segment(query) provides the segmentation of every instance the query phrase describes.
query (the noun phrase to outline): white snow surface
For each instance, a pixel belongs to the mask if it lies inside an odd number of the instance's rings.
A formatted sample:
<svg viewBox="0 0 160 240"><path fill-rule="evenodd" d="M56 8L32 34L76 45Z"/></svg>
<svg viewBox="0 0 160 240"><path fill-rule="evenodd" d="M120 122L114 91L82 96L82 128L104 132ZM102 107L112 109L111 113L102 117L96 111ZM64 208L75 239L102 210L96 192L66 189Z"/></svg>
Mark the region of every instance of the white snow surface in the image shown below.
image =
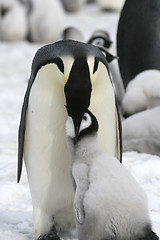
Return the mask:
<svg viewBox="0 0 160 240"><path fill-rule="evenodd" d="M21 108L25 91L27 86L27 82L30 74L31 63L34 55L40 45L26 42L14 42L10 43L0 42L0 125L0 240L29 240L33 238L32 205L25 167L23 167L21 180L19 184L16 183L17 157L17 146L18 130ZM128 152L123 154L123 164L130 170L147 194L149 202L149 209L154 231L160 236L160 157L146 154L139 154L135 152ZM113 40L115 40L116 26L118 18L118 14L114 13L100 13L100 10L93 7L89 7L76 14L69 15L65 24L70 26L73 21L74 26L78 26L81 31L84 27L85 38L88 39L88 37L96 28L105 29L109 31ZM64 240L75 239L66 234L65 233Z"/></svg>

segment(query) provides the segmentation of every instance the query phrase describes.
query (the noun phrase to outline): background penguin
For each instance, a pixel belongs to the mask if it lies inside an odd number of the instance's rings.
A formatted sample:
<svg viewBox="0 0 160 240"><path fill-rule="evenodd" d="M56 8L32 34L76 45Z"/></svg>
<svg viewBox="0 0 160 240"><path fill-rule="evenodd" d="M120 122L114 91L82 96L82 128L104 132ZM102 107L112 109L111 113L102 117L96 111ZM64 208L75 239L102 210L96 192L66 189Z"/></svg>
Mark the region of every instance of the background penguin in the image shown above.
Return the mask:
<svg viewBox="0 0 160 240"><path fill-rule="evenodd" d="M24 6L16 0L1 0L0 3L0 9L1 13L0 18L0 40L5 41L11 41L22 40L26 38L28 31L28 27L27 12Z"/></svg>
<svg viewBox="0 0 160 240"><path fill-rule="evenodd" d="M120 16L118 27L117 38L117 53L119 57L119 65L121 74L125 87L127 86L128 82L141 72L148 69L160 69L160 36L159 32L160 24L160 0L140 0L126 0Z"/></svg>
<svg viewBox="0 0 160 240"><path fill-rule="evenodd" d="M72 40L84 42L84 37L80 30L78 28L74 27L68 27L65 29L64 30L62 34L62 39L65 40Z"/></svg>
<svg viewBox="0 0 160 240"><path fill-rule="evenodd" d="M134 79L130 81L127 87L122 103L122 107L124 115L127 116L134 114L138 112L152 108L160 105L160 90L159 92L160 86L160 71L158 70L146 70L137 75Z"/></svg>
<svg viewBox="0 0 160 240"><path fill-rule="evenodd" d="M60 1L58 0L44 0L46 1L33 0L32 4L32 8L30 13L29 16L29 21L30 37L32 41L34 41L46 43L51 43L60 40L64 25L64 21L65 17L62 5ZM57 24L58 22L58 26L57 28Z"/></svg>
<svg viewBox="0 0 160 240"><path fill-rule="evenodd" d="M148 211L148 205L146 195L136 181L131 175L127 169L114 158L102 150L98 143L97 139L98 123L94 115L89 111L86 112L83 117L78 132L69 110L68 110L70 116L66 123L66 132L71 161L71 176L75 193L74 201L75 217L79 240L99 240L106 239L119 240L130 239L135 240L139 239L158 240L157 236L151 229L151 224Z"/></svg>
<svg viewBox="0 0 160 240"><path fill-rule="evenodd" d="M160 106L144 111L140 112L129 117L122 122L123 132L122 130L123 142L123 151L136 151L142 153L146 153L160 156Z"/></svg>
<svg viewBox="0 0 160 240"><path fill-rule="evenodd" d="M103 30L98 30L94 32L88 41L88 43L96 46L105 54L106 54L107 59L112 59L112 60L107 62L109 62L109 68L111 72L112 77L115 88L115 92L119 108L121 108L122 99L123 99L125 91L124 92L124 87L122 79L120 74L117 57L115 57L108 52L115 52L115 50L111 43L113 43L110 37L109 33ZM107 56L108 54L108 58Z"/></svg>
<svg viewBox="0 0 160 240"><path fill-rule="evenodd" d="M74 12L78 11L83 7L86 2L86 0L61 0L61 3L62 1L64 7L67 12Z"/></svg>
<svg viewBox="0 0 160 240"><path fill-rule="evenodd" d="M92 35L88 41L89 44L92 44L96 46L103 46L103 47L108 49L110 48L112 43L113 43L108 32L103 30L97 30L95 31L94 31Z"/></svg>
<svg viewBox="0 0 160 240"><path fill-rule="evenodd" d="M27 171L33 204L35 238L45 239L46 235L51 240L56 234L52 227L53 225L62 230L68 229L74 225L73 202L73 192L68 172L69 166L69 153L67 147L65 133L65 123L67 118L67 114L64 105L70 110L75 124L78 128L85 110L89 107L94 114L96 114L99 124L98 136L101 147L112 156L116 156L121 161L121 138L120 123L116 106L114 93L107 64L106 59L99 49L91 45L69 40L58 42L54 44L47 45L38 50L33 60L31 76L25 96L23 105L19 130L18 167L18 181L20 180L23 154Z"/></svg>

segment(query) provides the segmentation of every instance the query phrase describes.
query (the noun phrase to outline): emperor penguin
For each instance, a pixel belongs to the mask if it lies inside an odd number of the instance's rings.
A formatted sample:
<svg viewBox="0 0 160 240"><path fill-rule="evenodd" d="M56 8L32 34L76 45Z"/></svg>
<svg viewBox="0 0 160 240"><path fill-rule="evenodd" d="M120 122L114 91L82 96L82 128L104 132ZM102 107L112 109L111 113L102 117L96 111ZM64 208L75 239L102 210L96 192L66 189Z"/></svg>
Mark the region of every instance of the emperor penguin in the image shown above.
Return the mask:
<svg viewBox="0 0 160 240"><path fill-rule="evenodd" d="M117 157L121 162L121 126L119 118L118 110L116 106L115 96L106 59L102 52L94 46L87 44L71 40L66 40L43 46L37 52L33 60L31 73L23 104L19 129L18 168L18 183L20 179L22 169L23 155L25 163L32 199L33 206L34 226L34 235L35 239L53 239L57 239L56 231L69 229L74 226L73 197L74 196L69 174L69 168L70 162L69 157L69 153L66 142L65 127L65 123L67 119L67 114L64 105L69 109L72 115L75 126L79 129L82 117L87 107L96 115L99 122L98 141L102 148L112 156Z"/></svg>
<svg viewBox="0 0 160 240"><path fill-rule="evenodd" d="M82 116L80 125L78 129L74 122L70 109L67 108L69 115L69 117L66 123L66 133L71 162L71 177L75 193L74 200L75 221L79 240L106 240L110 239L115 240L145 240L158 240L158 236L152 231L151 222L149 217L148 204L146 195L140 186L130 173L117 159L106 152L99 145L97 137L98 125L96 117L89 111L85 112L84 116Z"/></svg>
<svg viewBox="0 0 160 240"><path fill-rule="evenodd" d="M115 92L119 109L121 109L121 105L124 94L125 93L124 88L123 82L120 73L118 63L118 57L112 55L110 52L114 51L114 47L112 47L112 43L113 43L108 32L103 30L98 30L94 32L88 41L88 43L96 46L105 54L109 64L109 67L112 77L115 88Z"/></svg>
<svg viewBox="0 0 160 240"><path fill-rule="evenodd" d="M160 13L160 0L133 0L126 0L120 16L118 27L117 36L117 53L119 57L119 65L121 74L124 84L125 88L130 80L132 80L136 75L145 70L154 69L160 70L160 33L159 35L160 19L159 17Z"/></svg>

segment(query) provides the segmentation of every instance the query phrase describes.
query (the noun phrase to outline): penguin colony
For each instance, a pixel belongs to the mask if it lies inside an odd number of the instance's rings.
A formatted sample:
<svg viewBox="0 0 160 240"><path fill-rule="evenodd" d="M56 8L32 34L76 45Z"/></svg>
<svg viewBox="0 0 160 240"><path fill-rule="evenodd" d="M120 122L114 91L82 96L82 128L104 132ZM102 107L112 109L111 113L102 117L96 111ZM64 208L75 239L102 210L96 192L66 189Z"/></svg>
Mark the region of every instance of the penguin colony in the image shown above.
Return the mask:
<svg viewBox="0 0 160 240"><path fill-rule="evenodd" d="M88 1L86 0L47 0L43 1L39 0L0 0L0 41L17 41L26 39L34 42L49 43L62 39L63 32L65 29L64 23L68 13L75 12L79 11L87 5ZM97 4L97 6L103 10L103 6L105 2L104 9L111 8L110 4L108 5L107 0L102 1L98 0L93 4ZM113 1L112 8L117 10L117 0L111 0ZM118 0L119 2L124 0ZM56 27L58 22L58 28Z"/></svg>
<svg viewBox="0 0 160 240"><path fill-rule="evenodd" d="M49 236L52 237L56 235L55 227L59 230L65 230L74 226L73 197L74 193L71 184L69 174L69 153L66 142L65 131L65 123L67 119L67 114L64 105L69 109L72 114L73 120L78 130L85 111L89 108L96 116L99 122L98 141L104 151L108 152L111 156L116 157L121 161L121 130L118 112L116 106L115 97L106 59L100 50L94 46L70 40L66 40L47 45L39 49L33 60L31 74L25 96L23 105L19 130L18 177L18 182L20 179L23 160L23 155L27 171L29 184L32 196L34 220L34 233L35 239L44 239Z"/></svg>
<svg viewBox="0 0 160 240"><path fill-rule="evenodd" d="M98 123L94 115L90 111L86 111L82 119L79 129L77 130L69 110L67 109L70 115L66 123L66 130L67 140L71 158L71 177L75 193L74 202L74 207L77 230L78 230L78 239L81 240L106 240L110 239L127 240L129 239L134 240L143 239L147 240L158 239L157 235L151 230L151 224L149 216L147 200L146 195L136 181L125 167L115 158L102 150L98 143L97 135L98 127Z"/></svg>

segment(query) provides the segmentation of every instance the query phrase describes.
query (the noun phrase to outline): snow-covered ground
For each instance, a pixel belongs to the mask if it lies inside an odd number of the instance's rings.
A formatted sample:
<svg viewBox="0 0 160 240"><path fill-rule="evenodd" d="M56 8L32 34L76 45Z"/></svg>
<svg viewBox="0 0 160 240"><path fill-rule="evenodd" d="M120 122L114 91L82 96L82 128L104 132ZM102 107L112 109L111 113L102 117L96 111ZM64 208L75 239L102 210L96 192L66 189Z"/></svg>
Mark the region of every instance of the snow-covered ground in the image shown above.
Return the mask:
<svg viewBox="0 0 160 240"><path fill-rule="evenodd" d="M30 73L31 62L36 51L40 46L40 44L33 44L26 42L4 43L0 42L0 240L31 240L33 235L32 210L32 205L25 168L23 168L23 172L21 180L19 184L16 183L17 157L17 138L21 107L28 80ZM160 236L160 158L156 156L145 154L139 154L134 152L123 153L123 163L129 168L148 196L150 213L153 224L154 231ZM68 15L65 23L67 27L72 23L85 33L86 41L95 29L105 29L109 31L113 40L115 40L116 26L118 18L118 14L104 13L100 14L99 10L92 8L82 10L75 19L76 14Z"/></svg>

